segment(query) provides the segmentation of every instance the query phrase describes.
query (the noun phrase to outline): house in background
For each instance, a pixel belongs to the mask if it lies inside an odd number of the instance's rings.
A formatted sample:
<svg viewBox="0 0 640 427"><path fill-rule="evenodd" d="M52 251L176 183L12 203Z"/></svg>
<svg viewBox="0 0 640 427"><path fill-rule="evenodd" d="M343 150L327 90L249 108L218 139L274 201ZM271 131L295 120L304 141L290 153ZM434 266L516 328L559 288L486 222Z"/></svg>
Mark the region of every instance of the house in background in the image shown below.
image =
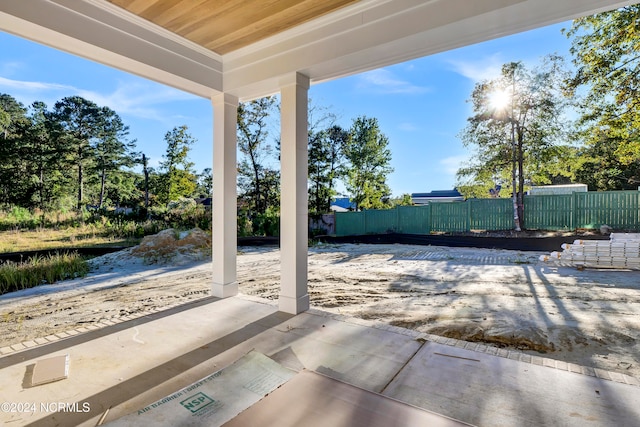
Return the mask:
<svg viewBox="0 0 640 427"><path fill-rule="evenodd" d="M421 205L427 205L433 202L453 202L464 201L464 196L456 189L451 190L437 190L426 193L411 193L412 204L420 206Z"/></svg>
<svg viewBox="0 0 640 427"><path fill-rule="evenodd" d="M355 202L352 202L349 197L338 197L340 198L335 198L332 202L329 209L333 212L341 212L354 211L356 210L356 206Z"/></svg>

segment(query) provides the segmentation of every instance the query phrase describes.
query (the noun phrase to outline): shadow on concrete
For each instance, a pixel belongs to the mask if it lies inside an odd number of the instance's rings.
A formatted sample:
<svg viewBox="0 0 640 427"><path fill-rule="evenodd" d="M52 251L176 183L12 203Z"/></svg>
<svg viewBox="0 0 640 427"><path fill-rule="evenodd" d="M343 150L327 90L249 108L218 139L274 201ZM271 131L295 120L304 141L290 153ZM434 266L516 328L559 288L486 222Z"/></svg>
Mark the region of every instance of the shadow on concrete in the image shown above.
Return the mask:
<svg viewBox="0 0 640 427"><path fill-rule="evenodd" d="M30 349L11 354L0 358L0 370L22 362L26 360L37 358L106 336L169 316L198 307L216 302L222 299L214 297L207 297L202 299L191 302L162 311L106 327L87 332L46 344Z"/></svg>
<svg viewBox="0 0 640 427"><path fill-rule="evenodd" d="M232 348L293 317L292 315L280 312L276 312L250 323L233 332L204 345L122 382L86 398L83 402L88 403L91 408L109 408L118 405L143 393L154 387L179 375L187 370ZM96 416L94 411L86 412L58 412L29 424L31 427L56 425L67 426L77 425Z"/></svg>

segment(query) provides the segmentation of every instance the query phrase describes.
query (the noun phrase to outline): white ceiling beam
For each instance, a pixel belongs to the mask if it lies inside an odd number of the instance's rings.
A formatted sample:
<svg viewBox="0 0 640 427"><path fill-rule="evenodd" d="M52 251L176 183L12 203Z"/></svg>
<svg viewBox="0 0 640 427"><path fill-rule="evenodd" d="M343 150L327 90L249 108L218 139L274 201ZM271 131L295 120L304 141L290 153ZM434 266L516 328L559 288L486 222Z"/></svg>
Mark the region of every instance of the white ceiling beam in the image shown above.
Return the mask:
<svg viewBox="0 0 640 427"><path fill-rule="evenodd" d="M152 24L105 1L97 0L0 0L0 30L70 53L89 59L205 97L209 97L222 90L222 62L220 56Z"/></svg>

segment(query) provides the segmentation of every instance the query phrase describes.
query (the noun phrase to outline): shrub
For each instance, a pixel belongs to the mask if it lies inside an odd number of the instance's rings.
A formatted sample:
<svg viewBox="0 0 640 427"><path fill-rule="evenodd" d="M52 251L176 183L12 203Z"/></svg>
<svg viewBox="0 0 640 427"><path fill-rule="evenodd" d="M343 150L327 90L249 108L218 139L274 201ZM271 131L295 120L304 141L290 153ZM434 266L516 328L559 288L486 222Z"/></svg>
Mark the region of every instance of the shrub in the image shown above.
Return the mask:
<svg viewBox="0 0 640 427"><path fill-rule="evenodd" d="M269 207L264 214L256 214L252 220L253 226L253 234L257 236L278 236L280 229L280 220L279 213Z"/></svg>
<svg viewBox="0 0 640 427"><path fill-rule="evenodd" d="M190 229L196 227L205 230L210 230L212 220L211 215L211 211L207 209L202 205L196 203L195 200L188 198L180 198L179 200L170 202L167 207L167 211L165 215L165 219L169 227L179 229Z"/></svg>
<svg viewBox="0 0 640 427"><path fill-rule="evenodd" d="M89 267L85 260L75 252L70 254L56 254L43 257L36 256L26 261L20 263L8 262L0 265L0 294L6 293L37 286L43 284L51 284L61 280L76 278L85 276L89 271Z"/></svg>

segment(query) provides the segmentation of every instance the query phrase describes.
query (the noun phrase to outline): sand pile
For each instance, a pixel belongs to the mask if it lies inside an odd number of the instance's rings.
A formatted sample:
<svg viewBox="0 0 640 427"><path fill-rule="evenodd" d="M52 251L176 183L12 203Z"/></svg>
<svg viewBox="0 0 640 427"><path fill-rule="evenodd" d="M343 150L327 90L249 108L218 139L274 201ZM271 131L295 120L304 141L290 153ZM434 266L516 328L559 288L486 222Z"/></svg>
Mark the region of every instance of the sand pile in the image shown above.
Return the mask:
<svg viewBox="0 0 640 427"><path fill-rule="evenodd" d="M195 228L190 230L181 232L173 229L166 229L154 235L144 237L140 245L113 253L108 254L88 260L93 269L102 266L116 266L126 262L128 264L162 264L182 265L197 261L207 260L211 258L211 236L199 228Z"/></svg>
<svg viewBox="0 0 640 427"><path fill-rule="evenodd" d="M141 244L131 249L131 255L144 259L145 262L151 264L169 262L173 264L178 264L205 259L211 256L211 237L198 227L191 230L182 232L172 229L167 229L162 231L155 235L144 237Z"/></svg>

